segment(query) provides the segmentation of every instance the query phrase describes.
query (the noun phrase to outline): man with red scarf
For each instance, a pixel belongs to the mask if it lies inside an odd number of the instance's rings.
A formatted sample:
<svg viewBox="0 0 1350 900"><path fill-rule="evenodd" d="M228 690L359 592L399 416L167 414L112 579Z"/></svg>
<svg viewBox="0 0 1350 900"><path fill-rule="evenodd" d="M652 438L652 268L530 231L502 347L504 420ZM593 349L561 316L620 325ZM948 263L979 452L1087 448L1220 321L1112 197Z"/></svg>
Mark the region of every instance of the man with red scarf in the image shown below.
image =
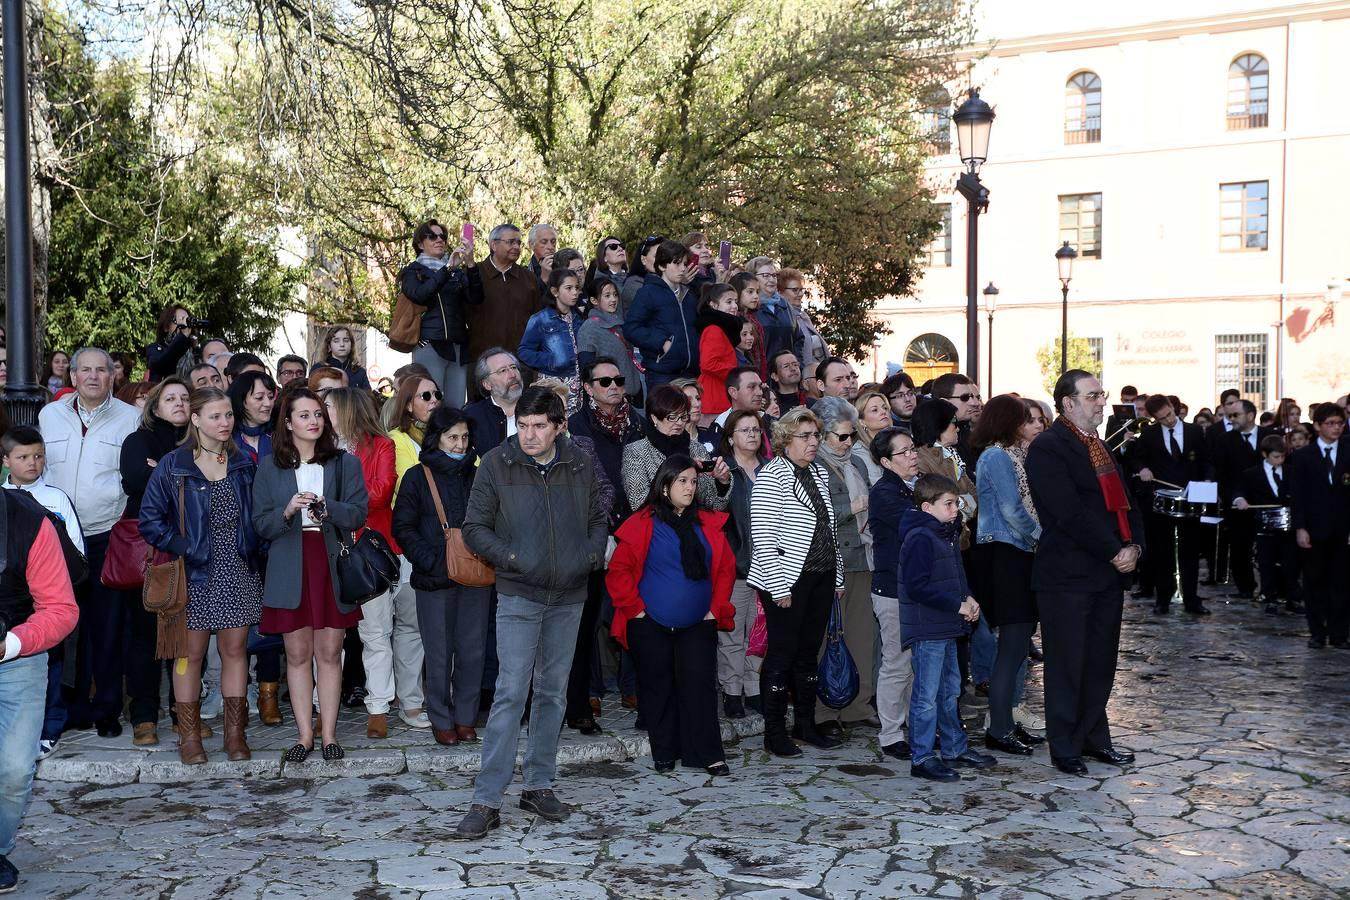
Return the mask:
<svg viewBox="0 0 1350 900"><path fill-rule="evenodd" d="M1134 754L1113 747L1106 710L1113 684L1120 637L1124 589L1142 554L1143 520L1125 488L1122 469L1097 435L1108 399L1097 378L1077 368L1060 376L1053 397L1060 417L1032 443L1025 464L1030 492L1043 529L1033 565L1032 588L1037 592L1043 641L1047 737L1053 763L1066 774L1086 774L1083 755L1114 766L1133 762Z"/></svg>

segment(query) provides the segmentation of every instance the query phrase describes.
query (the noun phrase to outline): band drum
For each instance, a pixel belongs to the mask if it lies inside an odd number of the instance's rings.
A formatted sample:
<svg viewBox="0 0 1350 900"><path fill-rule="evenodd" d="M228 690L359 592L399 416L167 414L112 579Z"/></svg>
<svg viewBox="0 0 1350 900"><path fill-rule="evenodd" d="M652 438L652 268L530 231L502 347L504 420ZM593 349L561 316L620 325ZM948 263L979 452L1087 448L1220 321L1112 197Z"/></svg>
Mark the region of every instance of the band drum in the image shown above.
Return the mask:
<svg viewBox="0 0 1350 900"><path fill-rule="evenodd" d="M1258 532L1264 534L1291 531L1291 511L1289 507L1279 507L1277 508L1256 510L1258 527Z"/></svg>

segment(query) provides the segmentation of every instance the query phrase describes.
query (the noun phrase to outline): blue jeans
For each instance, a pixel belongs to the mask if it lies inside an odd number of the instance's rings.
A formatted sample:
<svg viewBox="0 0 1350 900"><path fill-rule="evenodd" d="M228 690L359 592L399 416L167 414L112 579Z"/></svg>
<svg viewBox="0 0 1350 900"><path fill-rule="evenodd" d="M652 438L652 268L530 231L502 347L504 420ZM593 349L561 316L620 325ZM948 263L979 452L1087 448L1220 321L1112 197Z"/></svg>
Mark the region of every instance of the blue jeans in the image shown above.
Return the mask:
<svg viewBox="0 0 1350 900"><path fill-rule="evenodd" d="M970 636L970 671L972 683L977 684L989 681L992 675L997 647L996 637L982 615Z"/></svg>
<svg viewBox="0 0 1350 900"><path fill-rule="evenodd" d="M45 652L0 664L0 856L6 856L14 852L18 827L29 799L35 769L39 738L44 720L48 675L47 656Z"/></svg>
<svg viewBox="0 0 1350 900"><path fill-rule="evenodd" d="M474 803L497 809L512 778L520 736L520 721L533 684L528 740L523 766L523 790L551 789L556 769L557 747L566 705L566 690L582 612L582 603L550 606L519 596L499 594L496 621L496 634L499 669L494 698L483 740L482 767L475 783Z"/></svg>
<svg viewBox="0 0 1350 900"><path fill-rule="evenodd" d="M918 766L935 755L935 739L940 731L942 756L948 759L960 756L968 749L967 739L960 720L958 706L961 684L954 639L933 641L917 641L911 645L912 668L914 673L908 723L913 765Z"/></svg>

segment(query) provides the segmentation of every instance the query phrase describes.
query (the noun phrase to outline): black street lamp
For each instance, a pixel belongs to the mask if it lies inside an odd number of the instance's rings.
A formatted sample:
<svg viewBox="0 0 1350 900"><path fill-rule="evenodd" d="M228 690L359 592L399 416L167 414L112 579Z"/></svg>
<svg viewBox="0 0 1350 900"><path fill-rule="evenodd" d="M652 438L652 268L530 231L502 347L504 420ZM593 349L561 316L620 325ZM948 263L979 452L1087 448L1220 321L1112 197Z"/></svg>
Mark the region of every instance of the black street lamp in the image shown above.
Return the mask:
<svg viewBox="0 0 1350 900"><path fill-rule="evenodd" d="M987 351L988 359L988 369L985 387L989 396L993 396L992 378L994 353L993 328L993 318L997 303L998 289L991 281L983 291L988 319Z"/></svg>
<svg viewBox="0 0 1350 900"><path fill-rule="evenodd" d="M978 89L971 88L967 99L954 111L952 119L956 126L960 158L966 169L957 182L957 190L968 201L967 230L967 333L966 368L968 372L978 370L979 345L978 322L978 275L977 271L978 215L987 211L989 203L989 190L982 185L978 172L987 157L990 134L995 112L979 95Z"/></svg>
<svg viewBox="0 0 1350 900"><path fill-rule="evenodd" d="M1073 263L1078 254L1068 241L1064 241L1061 247L1056 251L1055 256L1057 261L1058 273L1062 286L1062 324L1061 347L1061 376L1067 371L1068 311L1068 300L1069 286L1072 276Z"/></svg>
<svg viewBox="0 0 1350 900"><path fill-rule="evenodd" d="M34 350L35 346L32 283L32 246L28 84L25 14L25 0L3 0L3 107L5 146L5 200L6 324L8 379L3 398L12 424L34 425L46 394L35 382Z"/></svg>

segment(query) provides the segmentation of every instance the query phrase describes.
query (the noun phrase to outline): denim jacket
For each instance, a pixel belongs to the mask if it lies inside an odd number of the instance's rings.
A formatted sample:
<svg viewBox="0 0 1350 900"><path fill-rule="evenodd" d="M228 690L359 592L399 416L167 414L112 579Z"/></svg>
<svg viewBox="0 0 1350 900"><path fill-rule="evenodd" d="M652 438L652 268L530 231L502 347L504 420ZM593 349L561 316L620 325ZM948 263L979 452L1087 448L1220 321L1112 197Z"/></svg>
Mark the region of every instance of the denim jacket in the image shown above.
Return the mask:
<svg viewBox="0 0 1350 900"><path fill-rule="evenodd" d="M528 320L518 348L518 356L522 362L546 376L566 378L576 375L576 337L584 320L576 311L572 312L569 332L569 323L559 314L556 306L551 306L537 312Z"/></svg>
<svg viewBox="0 0 1350 900"><path fill-rule="evenodd" d="M991 445L980 456L976 466L976 479L979 514L977 522L977 542L981 544L995 541L1009 544L1027 552L1033 552L1040 537L1041 527L1030 515L1019 492L1015 466L1011 458L1003 448Z"/></svg>

